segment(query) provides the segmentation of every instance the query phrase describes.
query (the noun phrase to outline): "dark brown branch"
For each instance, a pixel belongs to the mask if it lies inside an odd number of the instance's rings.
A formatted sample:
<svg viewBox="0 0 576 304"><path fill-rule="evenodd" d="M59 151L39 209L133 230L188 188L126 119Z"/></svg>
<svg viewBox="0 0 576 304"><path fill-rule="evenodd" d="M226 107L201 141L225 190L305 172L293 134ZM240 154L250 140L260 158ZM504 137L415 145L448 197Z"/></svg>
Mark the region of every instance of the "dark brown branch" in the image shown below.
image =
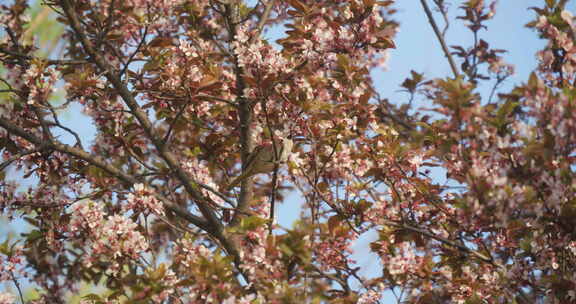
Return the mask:
<svg viewBox="0 0 576 304"><path fill-rule="evenodd" d="M20 60L22 59L27 60L39 60L44 62L48 64L49 65L78 65L87 64L88 62L84 60L55 60L35 57L27 55L21 53L8 50L4 48L0 47L0 52L13 57Z"/></svg>
<svg viewBox="0 0 576 304"><path fill-rule="evenodd" d="M435 34L438 39L440 43L445 56L449 63L455 78L459 76L459 73L455 63L449 51L442 35L435 21L432 13L426 1L427 0L420 0L426 14Z"/></svg>
<svg viewBox="0 0 576 304"><path fill-rule="evenodd" d="M246 164L248 158L254 147L254 140L252 134L253 111L251 101L245 98L243 94L246 87L244 79L244 72L238 62L238 58L234 53L233 57L234 63L234 70L236 78L236 104L238 108L238 113L240 125L240 143L242 164ZM253 181L250 177L242 180L240 194L237 206L237 210L230 223L233 227L239 224L243 215L248 213L249 203L252 199L253 193ZM240 16L238 3L225 5L225 11L221 13L227 25L228 33L232 41L236 36L236 27L240 20Z"/></svg>
<svg viewBox="0 0 576 304"><path fill-rule="evenodd" d="M81 42L86 52L98 67L103 70L106 77L112 84L143 128L145 133L155 146L163 159L184 185L188 193L192 196L201 212L211 226L208 232L219 234L222 232L222 227L214 213L206 203L207 199L196 189L195 184L187 175L185 171L179 166L179 163L175 156L163 145L162 140L155 132L151 123L145 112L141 109L133 95L121 80L113 67L109 65L105 59L93 48L92 44L83 33L76 13L68 0L62 0L60 2L72 28Z"/></svg>
<svg viewBox="0 0 576 304"><path fill-rule="evenodd" d="M192 97L197 98L204 99L210 101L216 101L223 102L229 105L236 107L237 105L233 102L226 99L220 98L219 97L202 94L199 94Z"/></svg>
<svg viewBox="0 0 576 304"><path fill-rule="evenodd" d="M168 144L168 142L172 133L173 129L177 122L181 117L184 113L185 109L186 109L190 102L187 102L181 106L181 108L174 117L173 121L172 122L169 126L167 131L163 139L162 140L162 144L164 145Z"/></svg>
<svg viewBox="0 0 576 304"><path fill-rule="evenodd" d="M272 180L272 185L270 201L269 220L269 233L271 236L273 229L275 218L275 203L276 193L278 174L279 164L276 158L279 156L277 143L275 139L274 131L271 126L271 122L270 121L265 99L261 99L261 106L264 113L267 127L270 133L273 148L275 157L274 159L275 163Z"/></svg>
<svg viewBox="0 0 576 304"><path fill-rule="evenodd" d="M49 108L52 114L52 118L54 121L54 125L66 131L72 135L75 138L76 142L76 146L77 146L81 149L83 149L83 146L80 137L77 132L76 132L65 126L61 124L58 118L58 116L54 108L50 105Z"/></svg>
<svg viewBox="0 0 576 304"><path fill-rule="evenodd" d="M433 1L436 6L438 10L441 14L444 20L444 24L445 24L444 28L442 30L442 36L445 37L446 33L449 28L450 25L446 9L446 5L444 2L444 0L433 0Z"/></svg>
<svg viewBox="0 0 576 304"><path fill-rule="evenodd" d="M9 272L12 280L18 292L21 302L21 303L25 303L21 287L18 281L15 276L13 271L11 271Z"/></svg>
<svg viewBox="0 0 576 304"><path fill-rule="evenodd" d="M223 194L222 193L207 185L202 183L198 183L199 186L211 192L216 195L231 206L234 206L234 203Z"/></svg>
<svg viewBox="0 0 576 304"><path fill-rule="evenodd" d="M504 266L496 262L491 258L477 251L463 245L447 239L437 235L429 231L416 227L387 220L384 220L385 225L392 226L398 228L407 230L412 231L436 240L449 246L454 247L475 257L484 262L490 263L499 268L504 269Z"/></svg>
<svg viewBox="0 0 576 304"><path fill-rule="evenodd" d="M22 92L20 91L8 89L2 89L1 91L0 89L0 93L10 93L19 94Z"/></svg>
<svg viewBox="0 0 576 304"><path fill-rule="evenodd" d="M135 51L130 55L122 70L119 74L120 79L124 74L128 68L131 63L133 62L134 58L140 51L146 40L146 37L148 33L148 27L147 25L144 29L144 33L142 34L142 38L137 46Z"/></svg>
<svg viewBox="0 0 576 304"><path fill-rule="evenodd" d="M122 81L115 70L96 50L90 41L84 34L81 28L79 19L69 0L59 1L70 24L74 32L89 56L100 69L104 71L104 75L117 91L138 121L147 136L156 148L160 156L170 169L183 184L187 193L191 196L207 223L201 228L218 240L227 253L234 258L234 263L243 274L248 282L248 276L243 273L239 266L241 264L240 255L236 246L228 237L224 231L222 224L210 206L210 199L202 194L197 183L191 179L179 164L179 160L168 150L167 146L163 144L162 139L154 130L152 124L148 118L147 114L141 109L132 93Z"/></svg>
<svg viewBox="0 0 576 304"><path fill-rule="evenodd" d="M125 183L129 186L139 183L145 183L138 180L134 177L121 171L114 166L107 163L100 157L90 154L81 149L74 147L55 141L47 141L41 139L8 121L0 117L0 126L12 134L20 137L38 146L38 150L55 150L75 157L101 169ZM210 227L207 222L200 217L190 214L189 212L160 194L156 192L155 196L164 203L168 210L173 212L180 217L186 220L200 228L205 230Z"/></svg>

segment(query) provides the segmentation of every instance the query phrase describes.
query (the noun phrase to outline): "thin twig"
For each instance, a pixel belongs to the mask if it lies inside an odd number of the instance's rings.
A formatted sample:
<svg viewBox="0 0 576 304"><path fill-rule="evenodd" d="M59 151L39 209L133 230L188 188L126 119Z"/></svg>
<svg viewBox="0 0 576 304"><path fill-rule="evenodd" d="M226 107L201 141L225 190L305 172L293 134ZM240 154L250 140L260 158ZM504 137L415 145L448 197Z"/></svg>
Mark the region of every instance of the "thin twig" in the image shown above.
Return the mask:
<svg viewBox="0 0 576 304"><path fill-rule="evenodd" d="M76 141L76 145L83 150L83 146L80 138L78 134L69 128L61 124L58 118L57 114L55 110L51 105L49 108L50 112L51 111L55 126L56 126L68 132L73 136L74 136Z"/></svg>
<svg viewBox="0 0 576 304"><path fill-rule="evenodd" d="M193 97L198 98L205 99L211 101L216 101L223 102L232 106L237 107L237 105L233 102L229 100L214 96L207 95L203 94L198 94Z"/></svg>
<svg viewBox="0 0 576 304"><path fill-rule="evenodd" d="M459 73L455 63L450 53L442 35L435 21L431 11L426 1L427 0L420 0L426 14L435 34L437 37L440 43L445 56L449 62L451 68L455 78L459 76Z"/></svg>
<svg viewBox="0 0 576 304"><path fill-rule="evenodd" d="M274 7L276 0L270 0L266 5L263 13L260 19L256 29L254 35L251 37L249 42L251 43L260 38L260 36L263 30L265 25L268 20L273 7Z"/></svg>
<svg viewBox="0 0 576 304"><path fill-rule="evenodd" d="M49 141L43 140L15 125L12 122L0 117L0 126L8 132L24 139L40 147L39 149L50 149L58 151L77 158L103 170L128 185L138 184L143 182L120 170L115 166L108 163L98 156L92 155L81 149L67 145L57 141ZM182 218L204 230L211 228L204 218L191 214L187 210L172 202L167 198L156 192L156 197L165 204L167 208Z"/></svg>
<svg viewBox="0 0 576 304"><path fill-rule="evenodd" d="M507 77L506 76L502 77L498 75L496 79L496 82L492 88L488 99L488 104L492 104L492 99L497 89Z"/></svg>
<svg viewBox="0 0 576 304"><path fill-rule="evenodd" d="M443 29L442 30L442 36L445 37L450 24L449 21L446 9L445 8L444 0L433 0L437 7L439 12L442 14L444 21L445 25Z"/></svg>
<svg viewBox="0 0 576 304"><path fill-rule="evenodd" d="M492 264L501 269L505 269L505 267L495 261L491 258L477 251L463 245L447 239L437 235L431 232L418 227L411 226L406 224L403 224L388 220L383 220L384 224L386 225L408 230L429 237L447 245L457 248L471 255L476 257L480 260Z"/></svg>
<svg viewBox="0 0 576 304"><path fill-rule="evenodd" d="M268 224L269 231L270 236L273 231L274 222L275 218L275 202L278 171L279 167L278 158L279 156L278 149L275 138L274 131L271 125L267 108L266 103L264 99L262 99L261 102L262 109L265 115L266 122L268 130L269 130L273 148L274 156L273 160L275 164L274 167L272 181L272 187L270 200L269 221L269 226Z"/></svg>
<svg viewBox="0 0 576 304"><path fill-rule="evenodd" d="M198 183L199 186L211 192L216 195L227 203L233 207L235 207L234 203L224 195L222 193L207 185L202 183Z"/></svg>
<svg viewBox="0 0 576 304"><path fill-rule="evenodd" d="M29 150L13 155L8 159L0 164L0 171L2 171L7 167L13 162L27 155L28 155L39 152L43 150L43 148L35 148L37 149L33 149Z"/></svg>
<svg viewBox="0 0 576 304"><path fill-rule="evenodd" d="M12 271L10 271L10 273L12 280L18 291L21 302L23 304L25 303L22 291L20 285L17 280Z"/></svg>
<svg viewBox="0 0 576 304"><path fill-rule="evenodd" d="M146 37L148 33L148 26L145 26L144 31L144 32L140 41L136 48L136 49L129 57L127 61L124 66L124 68L120 71L119 76L120 77L122 77L138 52L140 52L140 51L146 40Z"/></svg>
<svg viewBox="0 0 576 304"><path fill-rule="evenodd" d="M177 122L184 113L185 110L189 103L186 103L182 105L181 108L178 112L174 118L172 122L169 126L168 130L162 140L162 144L165 145L167 144L170 137L173 129Z"/></svg>
<svg viewBox="0 0 576 304"><path fill-rule="evenodd" d="M89 61L81 60L57 60L35 57L27 55L21 53L8 50L4 48L0 47L0 53L2 53L15 57L19 59L32 60L38 60L44 62L49 65L78 65L87 64L88 62Z"/></svg>

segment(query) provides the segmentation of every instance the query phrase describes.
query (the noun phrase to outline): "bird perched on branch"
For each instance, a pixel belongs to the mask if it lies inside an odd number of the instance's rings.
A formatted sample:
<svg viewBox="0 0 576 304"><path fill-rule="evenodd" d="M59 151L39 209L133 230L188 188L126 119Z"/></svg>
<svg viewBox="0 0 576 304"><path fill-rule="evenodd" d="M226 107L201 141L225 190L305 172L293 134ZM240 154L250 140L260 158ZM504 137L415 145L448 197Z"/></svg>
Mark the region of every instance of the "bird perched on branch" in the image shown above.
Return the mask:
<svg viewBox="0 0 576 304"><path fill-rule="evenodd" d="M243 169L242 174L234 179L225 189L229 190L235 187L245 179L260 173L268 173L273 171L278 163L278 165L287 161L288 157L291 152L293 145L293 140L286 138L284 138L276 142L276 148L272 142L264 143L256 147L248 157Z"/></svg>

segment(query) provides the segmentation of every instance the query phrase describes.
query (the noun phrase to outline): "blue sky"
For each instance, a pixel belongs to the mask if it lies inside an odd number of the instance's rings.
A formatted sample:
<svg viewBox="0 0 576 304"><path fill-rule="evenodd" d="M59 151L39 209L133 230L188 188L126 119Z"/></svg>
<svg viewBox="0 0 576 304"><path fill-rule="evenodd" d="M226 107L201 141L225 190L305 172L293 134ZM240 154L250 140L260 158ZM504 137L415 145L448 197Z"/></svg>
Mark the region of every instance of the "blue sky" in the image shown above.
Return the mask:
<svg viewBox="0 0 576 304"><path fill-rule="evenodd" d="M444 77L452 75L446 59L441 51L440 46L430 26L419 1L414 0L396 1L399 12L395 17L401 24L399 33L396 39L397 49L391 51L389 71L374 74L381 81L376 81L380 90L387 95L397 96L395 91L411 69L424 74L428 77ZM525 80L527 75L536 67L535 52L543 46L543 41L538 39L534 31L523 26L534 19L535 13L527 8L534 6L543 1L506 0L498 2L496 15L494 19L486 23L489 31L481 30L478 37L489 42L492 48L509 50L503 56L507 62L515 65L517 74L509 80L503 88L509 88L514 84ZM466 47L473 46L473 37L470 31L464 27L462 21L455 18L463 12L457 8L462 1L447 1L452 3L449 12L450 27L446 39L447 45L460 45ZM442 28L443 23L440 15L436 15L436 20Z"/></svg>

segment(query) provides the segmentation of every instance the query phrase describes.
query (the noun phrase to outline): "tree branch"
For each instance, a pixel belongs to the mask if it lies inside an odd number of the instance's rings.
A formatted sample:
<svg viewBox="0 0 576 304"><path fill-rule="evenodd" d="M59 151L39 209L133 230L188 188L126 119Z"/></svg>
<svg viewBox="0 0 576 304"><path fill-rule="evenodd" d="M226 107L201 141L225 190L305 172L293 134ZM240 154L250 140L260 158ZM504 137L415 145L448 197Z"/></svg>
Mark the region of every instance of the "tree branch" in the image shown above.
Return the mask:
<svg viewBox="0 0 576 304"><path fill-rule="evenodd" d="M268 20L273 7L274 7L276 0L270 0L266 5L263 13L261 17L257 26L255 34L250 38L250 43L251 43L260 37L265 25Z"/></svg>
<svg viewBox="0 0 576 304"><path fill-rule="evenodd" d="M431 11L426 1L427 0L420 0L425 12L432 27L441 45L443 51L449 63L455 78L459 76L459 73L455 63L447 47L443 37L434 19Z"/></svg>
<svg viewBox="0 0 576 304"><path fill-rule="evenodd" d="M243 167L247 162L248 158L254 147L254 141L251 128L253 120L253 114L251 101L246 99L243 94L246 87L243 68L239 64L237 55L233 54L234 66L234 70L236 77L236 104L238 108L238 113L240 125L240 138L241 156ZM251 176L242 180L240 194L237 205L237 209L230 223L233 226L238 225L243 215L248 213L249 203L252 199L253 193L253 181ZM240 20L239 6L236 2L231 4L226 4L224 12L221 13L226 22L231 42L235 39L237 33L236 28Z"/></svg>
<svg viewBox="0 0 576 304"><path fill-rule="evenodd" d="M227 253L233 257L235 264L248 282L248 277L240 268L241 260L236 244L229 240L223 229L223 226L208 203L210 199L206 197L200 192L198 184L189 177L179 164L178 160L167 148L162 142L162 138L155 133L152 125L145 112L141 109L132 93L121 80L114 67L110 66L107 62L96 50L81 29L80 21L76 13L69 0L59 0L60 4L72 28L84 49L97 66L104 71L104 75L117 91L138 121L146 134L156 148L160 156L184 186L187 192L194 200L197 206L208 224L201 228L218 240Z"/></svg>
<svg viewBox="0 0 576 304"><path fill-rule="evenodd" d="M57 60L41 58L31 56L17 52L11 51L7 49L0 47L0 53L5 53L3 54L9 55L18 59L19 60L40 60L48 64L49 65L78 65L87 64L88 62L89 61L81 60Z"/></svg>
<svg viewBox="0 0 576 304"><path fill-rule="evenodd" d="M38 151L49 149L55 150L75 157L99 168L130 186L139 183L146 183L138 180L134 177L119 170L114 166L107 163L101 158L90 154L81 149L74 147L55 141L49 141L43 140L35 136L16 126L11 122L0 117L0 126L10 133L20 137L38 146ZM202 218L191 214L186 210L172 202L167 198L157 192L155 196L164 203L167 209L205 231L209 227L208 223Z"/></svg>
<svg viewBox="0 0 576 304"><path fill-rule="evenodd" d="M40 148L35 148L37 149L32 149L21 152L13 155L5 161L0 164L0 171L2 171L12 163L17 160L27 155L28 155L42 151L42 149Z"/></svg>
<svg viewBox="0 0 576 304"><path fill-rule="evenodd" d="M492 264L500 268L504 269L504 266L496 262L491 258L477 251L455 242L439 236L429 231L416 227L387 220L384 220L385 225L396 227L401 229L405 229L414 232L418 233L436 240L449 246L457 248L471 255L476 257L482 261Z"/></svg>
<svg viewBox="0 0 576 304"><path fill-rule="evenodd" d="M170 169L175 173L179 180L183 183L185 188L195 201L200 211L210 225L210 229L206 231L213 234L218 238L223 237L221 224L206 202L208 200L197 190L196 183L190 179L184 170L180 167L177 159L166 147L163 143L161 138L154 132L153 127L145 112L141 109L133 95L121 80L113 67L109 65L105 59L95 50L92 44L83 33L77 16L75 11L68 0L62 0L60 2L66 16L70 23L70 25L89 56L99 68L103 70L106 77L118 92L127 106L129 107L131 112L136 118L144 130L147 136L152 142Z"/></svg>

